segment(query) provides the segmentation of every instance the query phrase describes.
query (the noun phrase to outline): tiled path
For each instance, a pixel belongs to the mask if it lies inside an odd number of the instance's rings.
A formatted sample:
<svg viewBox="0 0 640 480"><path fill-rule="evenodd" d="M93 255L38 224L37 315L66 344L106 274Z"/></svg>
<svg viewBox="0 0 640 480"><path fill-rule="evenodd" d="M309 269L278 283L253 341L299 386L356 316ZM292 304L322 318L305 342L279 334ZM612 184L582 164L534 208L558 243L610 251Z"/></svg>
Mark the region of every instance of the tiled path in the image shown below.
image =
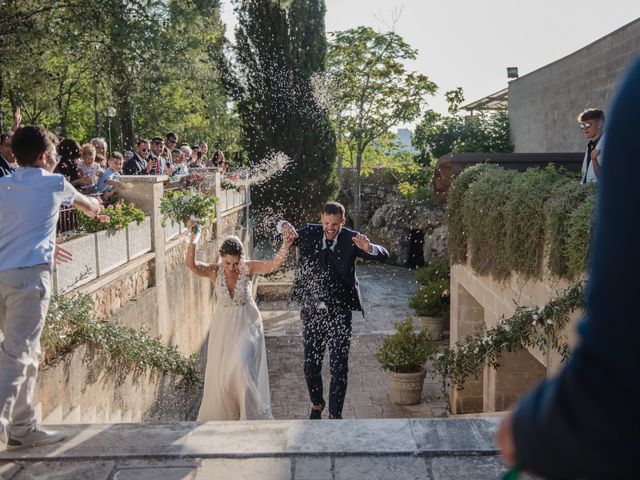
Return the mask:
<svg viewBox="0 0 640 480"><path fill-rule="evenodd" d="M445 403L441 397L439 381L428 373L423 392L423 401L420 405L403 407L392 403L389 398L387 380L374 355L384 333L392 332L394 323L412 313L407 301L417 288L412 272L403 268L381 265L359 265L358 274L365 303L366 320L356 311L353 318L353 337L350 356L349 384L343 414L343 418L425 418L446 416ZM298 311L289 309L286 301L263 301L259 303L265 327L273 411L275 417L279 419L302 419L308 417L309 401L302 369L303 356L300 319ZM328 354L325 358L323 373L326 389L329 383ZM282 276L279 281L286 282L291 276ZM442 341L441 347L447 346L447 341Z"/></svg>

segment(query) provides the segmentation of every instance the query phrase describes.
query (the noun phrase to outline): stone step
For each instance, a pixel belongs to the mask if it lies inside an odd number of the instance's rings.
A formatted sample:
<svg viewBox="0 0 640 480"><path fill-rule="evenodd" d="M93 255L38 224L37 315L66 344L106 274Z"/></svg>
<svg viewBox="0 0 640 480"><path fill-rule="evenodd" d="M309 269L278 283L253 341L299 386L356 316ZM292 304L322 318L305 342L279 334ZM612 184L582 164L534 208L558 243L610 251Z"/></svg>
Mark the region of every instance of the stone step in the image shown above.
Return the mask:
<svg viewBox="0 0 640 480"><path fill-rule="evenodd" d="M493 440L497 425L496 418L461 418L457 419L419 419L318 421L294 420L227 422L148 424L66 425L59 427L68 437L63 443L30 449L0 452L0 474L10 480L18 469L25 479L46 475L57 478L107 479L212 478L301 480L306 478L368 480L395 478L464 479L482 480L499 478L505 470L500 461Z"/></svg>

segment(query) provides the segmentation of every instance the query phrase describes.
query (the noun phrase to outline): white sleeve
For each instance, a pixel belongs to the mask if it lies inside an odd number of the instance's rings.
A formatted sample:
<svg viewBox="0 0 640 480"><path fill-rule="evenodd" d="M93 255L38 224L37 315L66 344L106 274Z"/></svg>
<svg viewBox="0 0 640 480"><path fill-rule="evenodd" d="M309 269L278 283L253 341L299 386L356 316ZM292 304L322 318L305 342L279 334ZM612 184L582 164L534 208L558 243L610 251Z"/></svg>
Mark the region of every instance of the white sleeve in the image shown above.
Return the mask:
<svg viewBox="0 0 640 480"><path fill-rule="evenodd" d="M277 233L281 234L282 233L282 229L284 225L289 223L288 221L284 220L279 220L277 224L276 225L276 229Z"/></svg>
<svg viewBox="0 0 640 480"><path fill-rule="evenodd" d="M72 206L75 199L78 193L78 192L65 178L63 180L62 204L67 207Z"/></svg>
<svg viewBox="0 0 640 480"><path fill-rule="evenodd" d="M598 157L597 156L599 165L603 165L603 153L605 146L606 135L607 134L603 133L599 141L597 147L597 151L598 149L600 153Z"/></svg>

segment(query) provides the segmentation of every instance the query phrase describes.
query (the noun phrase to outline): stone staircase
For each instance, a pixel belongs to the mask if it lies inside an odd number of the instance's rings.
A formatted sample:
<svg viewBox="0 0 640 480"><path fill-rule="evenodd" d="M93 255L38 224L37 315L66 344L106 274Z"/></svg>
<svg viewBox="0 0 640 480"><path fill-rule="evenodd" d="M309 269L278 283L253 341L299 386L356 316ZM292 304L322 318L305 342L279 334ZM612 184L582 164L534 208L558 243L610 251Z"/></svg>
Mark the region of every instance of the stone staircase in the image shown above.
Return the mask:
<svg viewBox="0 0 640 480"><path fill-rule="evenodd" d="M420 419L319 421L291 420L240 422L179 422L167 424L119 424L63 425L59 428L69 437L61 444L12 452L0 452L0 477L7 480L35 479L96 480L159 480L197 479L264 480L389 480L393 479L474 480L498 479L505 470L498 457L493 439L497 425L497 418L458 418L452 419Z"/></svg>

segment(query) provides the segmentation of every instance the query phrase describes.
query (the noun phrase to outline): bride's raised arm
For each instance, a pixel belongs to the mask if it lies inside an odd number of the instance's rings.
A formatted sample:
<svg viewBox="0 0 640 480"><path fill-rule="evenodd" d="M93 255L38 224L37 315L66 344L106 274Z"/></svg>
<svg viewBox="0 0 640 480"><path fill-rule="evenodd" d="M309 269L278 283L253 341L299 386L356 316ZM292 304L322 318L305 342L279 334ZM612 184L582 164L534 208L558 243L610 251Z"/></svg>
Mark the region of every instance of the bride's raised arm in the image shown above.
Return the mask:
<svg viewBox="0 0 640 480"><path fill-rule="evenodd" d="M193 229L196 226L194 222L189 222L189 227L191 232L186 257L186 266L196 275L201 277L214 278L217 272L217 265L201 262L196 260L195 257L196 246L200 238L200 231L194 232Z"/></svg>
<svg viewBox="0 0 640 480"><path fill-rule="evenodd" d="M264 261L251 261L247 262L249 269L252 274L268 274L280 268L286 259L290 249L298 236L294 229L285 229L283 232L283 242L279 250L272 259Z"/></svg>

